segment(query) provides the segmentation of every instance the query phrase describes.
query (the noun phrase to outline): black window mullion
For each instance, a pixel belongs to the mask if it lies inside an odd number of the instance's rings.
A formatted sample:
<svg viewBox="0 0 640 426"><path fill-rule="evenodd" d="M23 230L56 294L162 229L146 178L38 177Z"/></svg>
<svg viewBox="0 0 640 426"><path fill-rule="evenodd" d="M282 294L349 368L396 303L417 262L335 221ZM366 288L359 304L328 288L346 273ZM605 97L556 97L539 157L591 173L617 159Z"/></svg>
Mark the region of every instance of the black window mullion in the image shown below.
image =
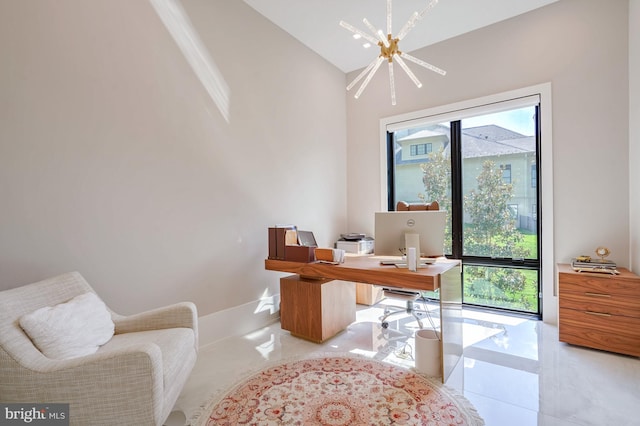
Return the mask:
<svg viewBox="0 0 640 426"><path fill-rule="evenodd" d="M452 258L457 259L462 259L462 253L463 231L462 208L463 197L462 192L462 163L461 140L461 121L454 121L450 123L450 142L451 178L451 200L452 210L451 214L452 248Z"/></svg>
<svg viewBox="0 0 640 426"><path fill-rule="evenodd" d="M541 122L540 105L535 105L535 123L536 145L536 184L537 182L536 192L537 196L536 201L536 225L538 242L537 246L538 276L538 315L542 320L543 304L541 278L543 274L542 249L542 219L541 208L542 203L541 170L541 154L542 148L541 139Z"/></svg>
<svg viewBox="0 0 640 426"><path fill-rule="evenodd" d="M536 202L536 224L538 239L538 247L537 258L539 263L540 271L542 271L542 219L541 210L542 203L541 196L542 192L541 187L541 179L540 175L541 171L541 133L540 110L540 104L535 107L535 124L536 146Z"/></svg>
<svg viewBox="0 0 640 426"><path fill-rule="evenodd" d="M393 133L387 131L387 182L388 186L387 190L388 194L388 211L395 211L395 151L394 140L395 138Z"/></svg>

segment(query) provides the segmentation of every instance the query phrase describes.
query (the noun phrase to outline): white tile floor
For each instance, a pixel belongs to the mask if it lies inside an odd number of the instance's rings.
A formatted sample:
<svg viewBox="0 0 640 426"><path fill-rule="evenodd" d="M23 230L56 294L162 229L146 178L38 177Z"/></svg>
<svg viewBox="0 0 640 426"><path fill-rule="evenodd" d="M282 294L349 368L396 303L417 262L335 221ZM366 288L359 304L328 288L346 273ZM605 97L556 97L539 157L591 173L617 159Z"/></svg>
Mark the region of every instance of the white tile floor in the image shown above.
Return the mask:
<svg viewBox="0 0 640 426"><path fill-rule="evenodd" d="M534 320L464 309L464 358L446 384L462 391L484 419L487 426L515 425L520 426L540 425L565 426L571 425L616 426L640 425L640 359L572 346L559 342L557 327ZM263 366L280 360L330 352L355 353L410 367L414 366L414 359L405 353L413 354L413 335L417 327L416 321L407 316L395 316L388 330L383 330L378 323L383 310L380 304L374 307L358 306L357 320L343 332L322 344L316 344L292 336L277 323L243 336L225 339L202 348L194 371L176 405L188 419L216 392L226 389L243 377L258 370Z"/></svg>

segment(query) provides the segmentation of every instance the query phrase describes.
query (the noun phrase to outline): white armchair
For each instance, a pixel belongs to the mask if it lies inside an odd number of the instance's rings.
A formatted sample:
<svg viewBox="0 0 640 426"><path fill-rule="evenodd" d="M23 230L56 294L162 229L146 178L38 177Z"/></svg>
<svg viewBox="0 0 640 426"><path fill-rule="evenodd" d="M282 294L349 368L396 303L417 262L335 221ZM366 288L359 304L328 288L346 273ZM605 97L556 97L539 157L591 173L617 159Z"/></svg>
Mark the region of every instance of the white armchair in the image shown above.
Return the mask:
<svg viewBox="0 0 640 426"><path fill-rule="evenodd" d="M77 296L93 290L79 273L73 272L21 287L0 292L0 403L70 403L70 425L161 425L168 417L196 361L198 344L196 306L188 301L130 316L122 316L111 312L116 334L93 354L69 359L54 359L46 357L32 342L19 323L21 317L43 307L64 303Z"/></svg>

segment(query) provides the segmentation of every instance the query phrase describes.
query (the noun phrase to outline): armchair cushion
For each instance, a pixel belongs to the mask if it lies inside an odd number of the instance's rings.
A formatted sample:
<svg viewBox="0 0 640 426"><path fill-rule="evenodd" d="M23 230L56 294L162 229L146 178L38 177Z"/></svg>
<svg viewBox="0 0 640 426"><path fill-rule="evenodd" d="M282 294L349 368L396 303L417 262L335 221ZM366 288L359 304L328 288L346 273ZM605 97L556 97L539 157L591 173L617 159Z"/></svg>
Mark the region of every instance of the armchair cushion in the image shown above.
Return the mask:
<svg viewBox="0 0 640 426"><path fill-rule="evenodd" d="M42 307L28 314L21 316L19 321L20 325L35 345L46 357L56 359L69 359L89 355L94 353L112 338L115 327L110 314L106 306L94 292L88 292L77 296L67 302L52 306Z"/></svg>

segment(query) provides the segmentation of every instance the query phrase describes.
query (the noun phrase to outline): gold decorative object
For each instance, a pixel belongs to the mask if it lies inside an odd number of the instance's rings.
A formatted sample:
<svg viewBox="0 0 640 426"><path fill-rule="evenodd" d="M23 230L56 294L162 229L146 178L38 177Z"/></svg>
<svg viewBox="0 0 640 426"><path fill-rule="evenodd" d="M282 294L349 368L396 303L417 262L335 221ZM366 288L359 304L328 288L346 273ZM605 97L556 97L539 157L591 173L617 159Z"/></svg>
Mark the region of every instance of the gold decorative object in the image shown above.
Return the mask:
<svg viewBox="0 0 640 426"><path fill-rule="evenodd" d="M382 63L387 59L389 74L392 106L396 104L394 73L393 62L396 61L418 88L422 87L422 84L406 64L403 58L444 76L447 72L418 58L412 56L399 50L398 44L427 12L437 4L438 0L433 0L420 12L414 12L408 21L402 28L396 37L392 37L392 0L387 0L387 30L386 35L381 29L377 29L365 18L363 22L373 34L373 36L354 27L344 21L339 22L342 27L354 33L354 38L363 38L372 44L380 46L380 53L347 87L348 91L366 75L364 81L355 94L356 100L360 96Z"/></svg>
<svg viewBox="0 0 640 426"><path fill-rule="evenodd" d="M604 261L606 257L610 255L610 251L608 248L601 246L596 248L595 253L599 256L600 256L601 261Z"/></svg>

